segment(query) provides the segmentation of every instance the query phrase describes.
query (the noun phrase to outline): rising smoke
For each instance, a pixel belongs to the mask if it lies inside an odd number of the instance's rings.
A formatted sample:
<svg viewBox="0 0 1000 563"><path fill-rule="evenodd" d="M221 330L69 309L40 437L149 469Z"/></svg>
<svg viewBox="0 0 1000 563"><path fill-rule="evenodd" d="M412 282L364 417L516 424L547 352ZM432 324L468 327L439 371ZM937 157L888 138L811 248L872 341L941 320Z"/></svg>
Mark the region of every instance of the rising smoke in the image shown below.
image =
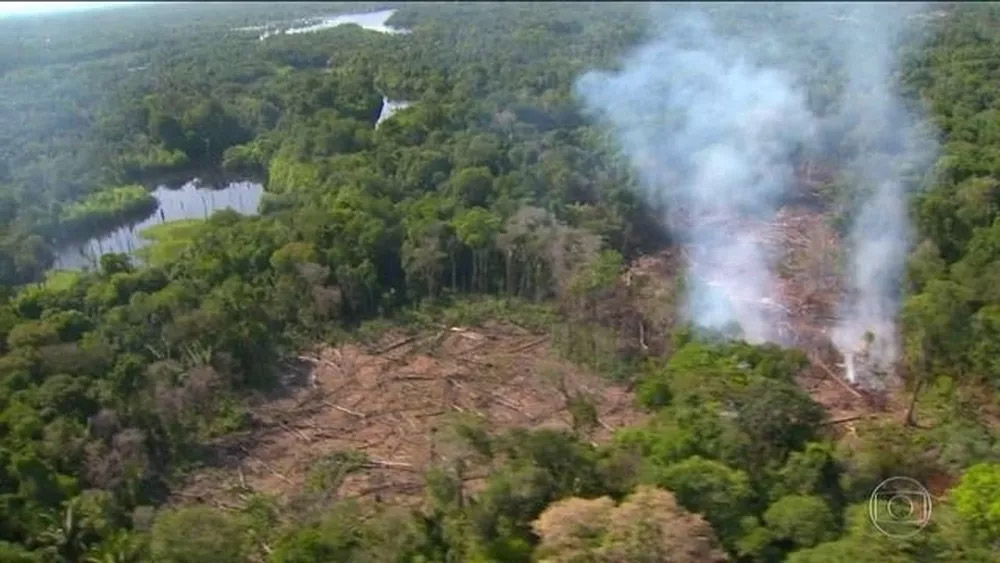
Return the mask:
<svg viewBox="0 0 1000 563"><path fill-rule="evenodd" d="M760 229L772 218L795 186L794 169L799 154L834 146L843 157L843 169L862 196L852 220L847 244L849 289L831 338L852 366L851 357L867 331L876 336L868 353L873 363L885 367L895 361L897 350L894 321L898 308L900 278L908 245L906 190L900 164L918 165L910 132L915 124L896 95L893 76L896 31L914 7L855 5L833 9L798 6L786 11L784 23L756 37L723 36L703 11L686 5L680 12L652 6L656 37L628 55L617 72L591 72L578 79L576 92L590 116L609 127L638 172L640 188L649 202L666 210L665 219L673 234L689 251L687 315L698 325L714 329L738 327L742 337L752 342L787 340L778 330L784 317L774 271L776 259L761 242ZM790 27L836 57L844 79L837 105L821 113L811 107L802 71L811 67L815 50L790 47ZM809 30L823 25L831 30L821 37ZM747 10L776 10L775 6L757 4Z"/></svg>
<svg viewBox="0 0 1000 563"><path fill-rule="evenodd" d="M834 343L845 356L848 377L853 383L860 377L855 368L854 355L860 348L868 357L868 365L876 372L888 370L898 357L898 337L894 322L899 306L905 259L911 235L907 214L908 193L913 187L907 172L924 168L933 155L933 148L920 133L918 117L910 113L896 92L898 82L894 77L897 64L896 47L904 25L922 10L920 5L860 4L853 7L846 25L835 27L835 38L841 47L842 66L847 71L841 109L828 123L853 125L848 141L856 151L845 167L865 194L854 213L847 243L849 292L842 303L838 322L832 334ZM861 382L872 387L880 382L869 375ZM865 338L873 338L869 346Z"/></svg>

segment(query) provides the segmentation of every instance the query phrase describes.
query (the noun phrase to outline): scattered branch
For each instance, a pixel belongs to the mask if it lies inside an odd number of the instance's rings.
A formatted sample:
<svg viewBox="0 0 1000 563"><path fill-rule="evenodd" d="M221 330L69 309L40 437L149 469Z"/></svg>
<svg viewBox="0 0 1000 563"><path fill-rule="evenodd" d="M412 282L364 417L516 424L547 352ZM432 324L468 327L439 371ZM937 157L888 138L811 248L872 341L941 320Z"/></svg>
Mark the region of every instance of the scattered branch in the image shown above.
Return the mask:
<svg viewBox="0 0 1000 563"><path fill-rule="evenodd" d="M864 400L864 396L858 391L852 387L838 376L828 367L821 361L813 357L813 363L822 369L833 380L858 398Z"/></svg>
<svg viewBox="0 0 1000 563"><path fill-rule="evenodd" d="M849 422L857 420L873 418L871 414L860 414L831 419L827 420L821 423L821 425L826 426L834 425L842 423Z"/></svg>
<svg viewBox="0 0 1000 563"><path fill-rule="evenodd" d="M511 354L520 352L528 349L543 343L549 339L549 335L546 335L528 342L513 349L507 352Z"/></svg>
<svg viewBox="0 0 1000 563"><path fill-rule="evenodd" d="M368 460L362 464L363 467L368 468L389 468L398 469L413 470L414 468L413 464L402 462L397 462L378 460Z"/></svg>
<svg viewBox="0 0 1000 563"><path fill-rule="evenodd" d="M354 416L361 418L365 418L367 416L364 414L332 403L325 400L321 403L329 407L345 413Z"/></svg>
<svg viewBox="0 0 1000 563"><path fill-rule="evenodd" d="M396 349L414 341L420 336L418 335L414 335L402 339L396 342L374 352L375 355L381 355Z"/></svg>

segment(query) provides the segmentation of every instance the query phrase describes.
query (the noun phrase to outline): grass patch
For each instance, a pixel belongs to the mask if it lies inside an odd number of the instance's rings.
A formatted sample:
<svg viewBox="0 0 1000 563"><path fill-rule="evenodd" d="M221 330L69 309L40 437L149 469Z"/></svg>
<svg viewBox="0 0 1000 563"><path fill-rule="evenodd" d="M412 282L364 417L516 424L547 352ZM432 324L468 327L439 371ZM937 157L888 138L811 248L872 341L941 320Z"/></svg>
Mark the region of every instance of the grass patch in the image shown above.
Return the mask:
<svg viewBox="0 0 1000 563"><path fill-rule="evenodd" d="M637 369L638 357L631 358L623 357L618 348L618 335L614 330L592 323L571 323L563 322L551 328L553 347L562 357L579 365L585 366L595 373L612 381L624 381L633 377Z"/></svg>
<svg viewBox="0 0 1000 563"><path fill-rule="evenodd" d="M408 323L427 326L437 326L443 324L450 326L479 326L488 321L505 322L516 324L533 331L546 332L554 325L561 322L561 318L553 305L548 303L536 303L522 299L492 296L463 296L425 303L402 314Z"/></svg>
<svg viewBox="0 0 1000 563"><path fill-rule="evenodd" d="M397 311L389 317L374 318L363 322L354 330L340 336L346 340L355 339L371 344L375 343L389 330L402 330L412 334L420 331L440 329L441 327L464 326L472 327L481 326L488 321L516 324L534 332L548 332L562 320L552 304L544 303L538 304L523 299L481 295L462 295L423 302L418 305Z"/></svg>

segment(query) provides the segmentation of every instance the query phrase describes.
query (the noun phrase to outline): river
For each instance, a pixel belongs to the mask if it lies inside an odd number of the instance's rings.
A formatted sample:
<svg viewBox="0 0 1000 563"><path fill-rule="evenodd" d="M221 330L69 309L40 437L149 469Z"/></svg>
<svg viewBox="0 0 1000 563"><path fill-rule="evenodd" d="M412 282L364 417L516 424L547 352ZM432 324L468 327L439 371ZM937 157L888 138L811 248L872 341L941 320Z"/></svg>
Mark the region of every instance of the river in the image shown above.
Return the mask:
<svg viewBox="0 0 1000 563"><path fill-rule="evenodd" d="M153 213L142 221L123 226L103 235L93 237L85 241L67 245L57 250L53 268L75 270L95 267L101 255L108 253L133 253L150 242L139 235L149 227L180 219L206 218L216 211L224 209L232 209L244 215L255 215L264 190L262 184L251 181L228 182L221 188L203 186L197 178L184 183L179 189L160 185L152 193L159 205Z"/></svg>
<svg viewBox="0 0 1000 563"><path fill-rule="evenodd" d="M273 29L270 24L264 26L264 32L258 37L261 41L273 36L281 34L294 34L309 33L328 29L347 24L355 24L365 29L390 34L402 34L409 33L409 30L390 26L385 23L397 10L389 9L373 12L343 14L316 19L302 20L296 23L304 24L281 30L280 25L275 25ZM250 31L252 27L233 29L241 31Z"/></svg>
<svg viewBox="0 0 1000 563"><path fill-rule="evenodd" d="M375 125L376 129L383 121L390 118L395 113L410 106L412 102L406 101L397 101L389 100L387 97L383 96L383 105Z"/></svg>

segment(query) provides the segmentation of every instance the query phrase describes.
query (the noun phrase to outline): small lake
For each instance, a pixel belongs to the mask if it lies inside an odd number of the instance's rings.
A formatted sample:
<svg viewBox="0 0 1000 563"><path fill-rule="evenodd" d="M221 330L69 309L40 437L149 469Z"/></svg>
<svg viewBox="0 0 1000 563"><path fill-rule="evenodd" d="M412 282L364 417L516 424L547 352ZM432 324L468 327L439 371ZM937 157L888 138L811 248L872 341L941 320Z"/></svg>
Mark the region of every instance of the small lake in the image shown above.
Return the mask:
<svg viewBox="0 0 1000 563"><path fill-rule="evenodd" d="M328 29L347 24L355 24L365 29L390 34L402 34L409 33L409 30L389 26L385 22L396 12L395 8L374 12L343 14L316 19L302 20L298 23L305 24L281 30L277 27L271 30L268 25L259 37L262 41L269 37L281 34L294 34L309 33Z"/></svg>
<svg viewBox="0 0 1000 563"><path fill-rule="evenodd" d="M174 220L207 218L217 210L232 209L244 215L256 214L263 192L263 184L251 181L239 181L226 183L222 188L203 186L197 177L178 188L159 186L152 193L159 203L158 208L148 217L140 222L122 226L112 232L58 249L53 267L57 269L77 270L95 267L101 255L108 253L132 253L150 242L139 235L147 228Z"/></svg>

